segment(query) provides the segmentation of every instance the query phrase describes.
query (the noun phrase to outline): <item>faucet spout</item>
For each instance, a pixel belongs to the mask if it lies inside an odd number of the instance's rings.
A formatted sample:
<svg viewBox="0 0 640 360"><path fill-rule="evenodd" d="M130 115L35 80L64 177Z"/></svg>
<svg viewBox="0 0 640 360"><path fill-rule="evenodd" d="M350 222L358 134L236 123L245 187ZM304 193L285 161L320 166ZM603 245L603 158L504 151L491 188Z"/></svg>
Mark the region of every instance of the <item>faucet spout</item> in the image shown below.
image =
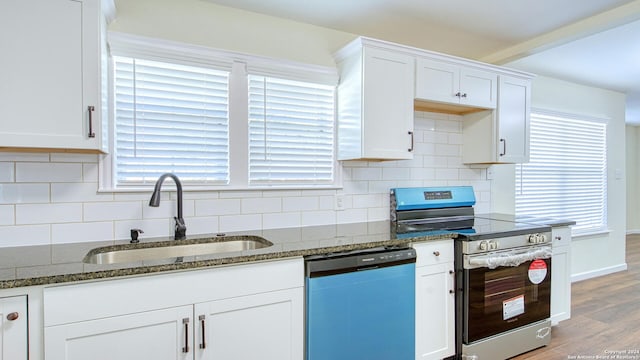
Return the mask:
<svg viewBox="0 0 640 360"><path fill-rule="evenodd" d="M186 239L186 226L183 217L183 194L181 182L177 176L171 173L165 173L159 177L155 184L154 190L149 202L149 206L154 207L158 207L160 203L160 193L163 182L168 177L172 178L176 184L177 192L177 215L175 218L175 230L174 239L177 240Z"/></svg>

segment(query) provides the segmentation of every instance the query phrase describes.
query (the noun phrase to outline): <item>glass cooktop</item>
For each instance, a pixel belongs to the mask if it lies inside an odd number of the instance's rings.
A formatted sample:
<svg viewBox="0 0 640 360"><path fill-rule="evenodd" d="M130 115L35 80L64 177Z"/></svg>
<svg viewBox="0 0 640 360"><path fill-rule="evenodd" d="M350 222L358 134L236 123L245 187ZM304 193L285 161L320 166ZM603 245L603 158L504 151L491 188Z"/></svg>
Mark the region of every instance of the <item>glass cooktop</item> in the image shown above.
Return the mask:
<svg viewBox="0 0 640 360"><path fill-rule="evenodd" d="M396 230L396 237L401 238L450 233L458 235L457 240L466 241L488 239L512 236L546 232L550 231L550 227L543 225L517 222L479 217L479 216L464 218L440 219L440 221L422 221L418 219L402 223L398 223Z"/></svg>

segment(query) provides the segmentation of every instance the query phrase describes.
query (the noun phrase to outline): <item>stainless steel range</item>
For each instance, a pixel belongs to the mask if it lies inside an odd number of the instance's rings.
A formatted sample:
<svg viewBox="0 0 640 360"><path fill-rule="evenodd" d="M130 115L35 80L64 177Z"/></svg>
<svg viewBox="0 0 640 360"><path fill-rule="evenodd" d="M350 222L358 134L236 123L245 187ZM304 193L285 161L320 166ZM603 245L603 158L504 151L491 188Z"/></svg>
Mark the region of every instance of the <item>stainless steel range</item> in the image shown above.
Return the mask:
<svg viewBox="0 0 640 360"><path fill-rule="evenodd" d="M489 360L506 359L548 344L550 340L551 244L551 227L495 219L474 213L475 197L472 186L448 187L397 188L391 190L391 230L399 239L427 234L450 233L458 235L455 242L456 294L456 359Z"/></svg>

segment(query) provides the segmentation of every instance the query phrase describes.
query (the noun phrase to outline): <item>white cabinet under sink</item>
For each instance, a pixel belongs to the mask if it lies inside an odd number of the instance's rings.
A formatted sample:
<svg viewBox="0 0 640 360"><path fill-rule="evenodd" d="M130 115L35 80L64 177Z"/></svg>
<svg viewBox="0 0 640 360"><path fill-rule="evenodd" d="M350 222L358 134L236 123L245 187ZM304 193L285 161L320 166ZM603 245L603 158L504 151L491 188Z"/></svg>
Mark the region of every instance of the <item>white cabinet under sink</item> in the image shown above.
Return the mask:
<svg viewBox="0 0 640 360"><path fill-rule="evenodd" d="M297 258L195 271L54 287L44 289L45 337L44 345L47 360L127 359L181 359L241 359L298 360L303 358L304 325L303 259Z"/></svg>
<svg viewBox="0 0 640 360"><path fill-rule="evenodd" d="M3 51L0 60L0 149L60 149L75 151L99 151L103 149L101 126L103 88L106 84L102 77L106 68L106 61L101 54L105 51L104 33L105 23L102 7L113 10L113 0L3 0L0 4L0 47Z"/></svg>
<svg viewBox="0 0 640 360"><path fill-rule="evenodd" d="M455 354L455 325L454 250L453 239L413 244L417 254L416 273L416 360L431 360L442 359Z"/></svg>
<svg viewBox="0 0 640 360"><path fill-rule="evenodd" d="M0 360L28 360L28 331L27 296L13 296L9 297L0 298Z"/></svg>

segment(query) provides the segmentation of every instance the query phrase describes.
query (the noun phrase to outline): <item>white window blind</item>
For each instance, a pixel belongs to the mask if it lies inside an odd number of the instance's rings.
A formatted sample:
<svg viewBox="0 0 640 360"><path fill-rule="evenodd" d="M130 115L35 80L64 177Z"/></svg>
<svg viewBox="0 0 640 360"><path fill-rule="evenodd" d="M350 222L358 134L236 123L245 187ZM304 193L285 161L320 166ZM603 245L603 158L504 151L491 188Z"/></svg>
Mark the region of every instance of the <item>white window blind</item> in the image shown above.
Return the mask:
<svg viewBox="0 0 640 360"><path fill-rule="evenodd" d="M334 96L335 90L333 86L254 75L249 75L249 180L251 184L302 184L306 183L313 184L332 183L334 175Z"/></svg>
<svg viewBox="0 0 640 360"><path fill-rule="evenodd" d="M185 184L223 184L229 181L229 142L228 119L229 73L208 68L189 66L125 57L114 56L115 134L114 180L116 185L141 185L154 183L162 173L171 172L179 176Z"/></svg>
<svg viewBox="0 0 640 360"><path fill-rule="evenodd" d="M606 155L606 123L601 121L542 113L531 114L530 162L516 166L516 214L576 220L577 224L573 228L574 234L593 232L605 230L607 226L606 207L607 180L606 175L607 168Z"/></svg>

